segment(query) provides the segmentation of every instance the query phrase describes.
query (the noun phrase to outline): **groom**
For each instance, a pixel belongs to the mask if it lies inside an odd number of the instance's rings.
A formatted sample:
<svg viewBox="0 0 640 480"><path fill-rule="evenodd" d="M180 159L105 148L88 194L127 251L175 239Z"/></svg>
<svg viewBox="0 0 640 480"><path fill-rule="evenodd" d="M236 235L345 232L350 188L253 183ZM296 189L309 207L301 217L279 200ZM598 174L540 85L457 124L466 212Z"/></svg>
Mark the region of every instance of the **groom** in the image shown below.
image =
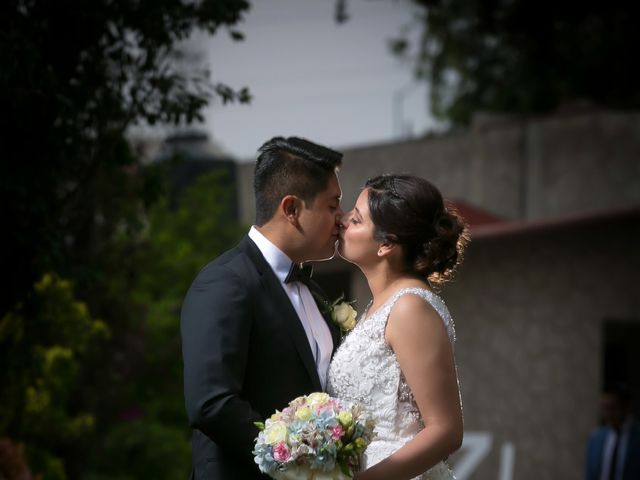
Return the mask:
<svg viewBox="0 0 640 480"><path fill-rule="evenodd" d="M256 204L256 223L238 245L204 267L194 280L183 303L181 321L185 400L189 422L192 428L193 480L264 479L252 459L253 441L258 432L253 422L263 421L296 397L324 389L330 359L340 337L338 329L321 312L310 289L308 268L301 268L301 263L333 257L339 229L341 191L336 172L341 164L342 154L303 139L275 137L261 146L255 167L254 185Z"/></svg>

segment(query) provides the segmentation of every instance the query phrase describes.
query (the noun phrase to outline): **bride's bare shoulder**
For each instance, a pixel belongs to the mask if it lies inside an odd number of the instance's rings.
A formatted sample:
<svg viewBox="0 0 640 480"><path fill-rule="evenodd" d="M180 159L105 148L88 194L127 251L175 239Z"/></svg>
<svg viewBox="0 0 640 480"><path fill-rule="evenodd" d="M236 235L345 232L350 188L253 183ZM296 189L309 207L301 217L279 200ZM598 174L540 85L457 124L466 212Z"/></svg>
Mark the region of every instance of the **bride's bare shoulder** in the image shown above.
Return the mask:
<svg viewBox="0 0 640 480"><path fill-rule="evenodd" d="M409 319L424 315L429 316L433 314L437 315L437 313L430 303L425 300L419 293L411 290L405 292L397 299L390 312L390 318L399 319Z"/></svg>

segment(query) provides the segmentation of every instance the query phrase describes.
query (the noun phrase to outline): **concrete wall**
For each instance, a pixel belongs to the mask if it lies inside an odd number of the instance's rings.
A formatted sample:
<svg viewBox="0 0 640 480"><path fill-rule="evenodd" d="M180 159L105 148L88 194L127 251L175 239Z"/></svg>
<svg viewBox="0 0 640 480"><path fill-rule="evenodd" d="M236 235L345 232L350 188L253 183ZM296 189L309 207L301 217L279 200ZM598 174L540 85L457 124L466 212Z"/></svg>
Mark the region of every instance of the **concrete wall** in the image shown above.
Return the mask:
<svg viewBox="0 0 640 480"><path fill-rule="evenodd" d="M465 262L455 281L441 292L456 323L458 338L456 352L464 409L466 432L483 432L491 434L493 441L492 453L477 467L474 479L498 479L501 445L510 441L515 446L515 478L522 480L546 478L583 479L584 452L588 433L596 425L598 396L601 383L603 344L603 323L608 319L640 322L640 299L637 294L637 275L640 270L640 254L636 246L640 240L640 214L631 219L499 238L478 240L470 246ZM455 459L463 458L463 451Z"/></svg>
<svg viewBox="0 0 640 480"><path fill-rule="evenodd" d="M527 216L531 218L547 217L560 213L615 208L640 202L640 113L593 112L589 114L556 116L526 123L524 155L528 166L527 187Z"/></svg>
<svg viewBox="0 0 640 480"><path fill-rule="evenodd" d="M436 184L447 198L462 199L505 218L518 219L535 219L583 211L603 210L640 203L640 113L629 113L593 111L531 118L505 118L478 115L470 129L459 133L396 143L374 145L346 150L340 177L344 195L343 207L349 209L354 203L360 189L368 178L386 172L408 172L426 177ZM239 194L243 220L249 224L254 218L252 182L253 164L238 164Z"/></svg>
<svg viewBox="0 0 640 480"><path fill-rule="evenodd" d="M607 209L640 203L640 114L605 112L589 112L536 118L498 118L478 116L471 129L465 132L432 138L346 150L341 177L346 208L352 205L359 190L368 177L386 172L409 172L426 177L438 186L447 198L463 199L505 218L520 219L536 219L577 212Z"/></svg>
<svg viewBox="0 0 640 480"><path fill-rule="evenodd" d="M472 146L469 135L459 134L430 139L410 141L400 143L375 145L346 151L340 176L343 193L343 208L348 209L353 206L362 186L368 178L391 171L415 173L431 179L452 197L467 197L472 190L473 179L470 173L473 167Z"/></svg>

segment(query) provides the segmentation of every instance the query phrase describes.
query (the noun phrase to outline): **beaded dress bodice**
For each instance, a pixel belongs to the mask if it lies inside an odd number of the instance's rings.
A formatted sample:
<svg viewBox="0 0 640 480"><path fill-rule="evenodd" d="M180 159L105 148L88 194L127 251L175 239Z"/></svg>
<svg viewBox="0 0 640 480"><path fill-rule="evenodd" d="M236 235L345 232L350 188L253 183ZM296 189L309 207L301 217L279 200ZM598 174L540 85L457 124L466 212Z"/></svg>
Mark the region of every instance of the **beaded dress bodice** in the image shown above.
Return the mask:
<svg viewBox="0 0 640 480"><path fill-rule="evenodd" d="M411 439L424 427L419 411L411 391L404 378L394 352L384 340L385 329L390 312L395 303L403 294L416 294L430 304L441 317L446 327L451 343L455 343L455 327L448 310L442 299L431 291L419 288L404 288L392 295L386 302L370 315L365 311L356 326L344 339L334 356L329 369L327 391L332 396L342 399L361 402L375 422L376 437L363 454L363 468L369 467L385 459ZM418 478L422 480L445 480L454 478L448 466L442 461Z"/></svg>

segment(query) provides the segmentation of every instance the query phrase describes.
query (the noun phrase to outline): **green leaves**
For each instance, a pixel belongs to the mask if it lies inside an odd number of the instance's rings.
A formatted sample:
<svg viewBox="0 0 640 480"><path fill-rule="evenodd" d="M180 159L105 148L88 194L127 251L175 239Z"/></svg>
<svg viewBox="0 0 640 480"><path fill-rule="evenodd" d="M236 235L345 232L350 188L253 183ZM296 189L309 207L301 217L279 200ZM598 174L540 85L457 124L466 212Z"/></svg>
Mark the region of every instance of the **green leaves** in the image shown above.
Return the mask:
<svg viewBox="0 0 640 480"><path fill-rule="evenodd" d="M572 8L549 2L530 0L491 2L476 0L414 0L423 20L417 24L420 32L415 59L416 76L429 84L433 114L456 124L467 124L476 111L527 113L550 111L564 103L587 99L596 104L625 109L640 107L640 99L630 57L622 53L628 51L628 46L640 43L640 32L637 28L640 12L637 7L629 8L617 2L588 2L580 8ZM408 49L410 35L406 33L390 45L395 54L404 55Z"/></svg>
<svg viewBox="0 0 640 480"><path fill-rule="evenodd" d="M220 98L222 100L223 104L232 103L236 101L240 103L249 103L252 97L247 87L244 87L238 91L233 90L233 89L225 84L217 83L214 88L216 93Z"/></svg>
<svg viewBox="0 0 640 480"><path fill-rule="evenodd" d="M134 212L140 213L136 201L146 202L142 176L137 174L138 159L130 153L125 133L130 126L141 123L183 124L203 120L203 107L218 96L225 102L248 102L251 96L246 86L238 89L211 80L199 59L179 59L179 42L198 29L214 33L220 27L229 29L238 41L243 35L234 27L250 7L247 0L161 0L141 3L135 0L82 2L62 0L53 5L44 0L25 2L9 0L0 17L0 93L5 117L3 150L5 157L0 168L0 189L6 210L5 247L0 255L7 269L15 272L14 281L0 292L0 313L13 307L46 270L69 274L69 264L78 262L77 253L85 251L98 239L110 238L111 228L128 228L128 224L137 222ZM111 209L101 229L95 226L95 215Z"/></svg>
<svg viewBox="0 0 640 480"><path fill-rule="evenodd" d="M76 400L74 393L82 364L87 358L87 352L109 337L109 329L103 322L92 317L85 303L76 299L71 282L53 274L46 274L35 284L33 297L28 304L17 306L0 319L0 342L3 346L0 356L6 368L0 374L1 383L8 388L0 389L0 429L10 434L18 433L19 437L31 439L30 447L42 442L61 444L78 441L91 432L95 422L93 413L74 407ZM52 477L59 476L62 460L43 451L36 455L32 466L35 472L59 472Z"/></svg>
<svg viewBox="0 0 640 480"><path fill-rule="evenodd" d="M0 431L16 441L25 442L32 472L50 479L105 477L124 478L135 464L131 478L176 478L188 475L188 431L181 394L178 315L181 298L196 270L237 236L230 219L222 215L228 198L211 180L178 212L161 203L161 175L141 164L125 133L133 124L186 123L201 120L204 107L219 94L225 101L249 102L249 89L218 86L196 59L178 55L179 43L197 29L213 33L223 27L239 42L243 36L235 27L249 7L247 0L75 1L7 1L0 16L0 98L3 108L3 159L0 165L0 193L3 203L3 247L0 251L2 266L13 276L0 292ZM100 455L120 447L123 453L110 459ZM122 413L139 411L137 423Z"/></svg>
<svg viewBox="0 0 640 480"><path fill-rule="evenodd" d="M189 475L191 449L189 440L183 428L150 419L136 419L113 425L108 434L104 446L104 466L99 472L94 471L84 477L90 480L103 480L115 478L125 480L134 480L146 478L161 479L176 479L185 478Z"/></svg>

